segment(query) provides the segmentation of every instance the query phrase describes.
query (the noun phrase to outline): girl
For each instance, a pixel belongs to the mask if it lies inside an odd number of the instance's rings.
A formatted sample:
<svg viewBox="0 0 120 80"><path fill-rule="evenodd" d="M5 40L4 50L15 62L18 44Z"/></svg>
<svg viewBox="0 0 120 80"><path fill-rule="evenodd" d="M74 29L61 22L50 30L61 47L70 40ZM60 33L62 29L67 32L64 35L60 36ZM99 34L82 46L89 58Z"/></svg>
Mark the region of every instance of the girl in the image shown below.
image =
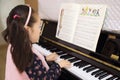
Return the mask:
<svg viewBox="0 0 120 80"><path fill-rule="evenodd" d="M10 54L12 58L11 58L13 62L14 63L16 68L20 74L25 73L26 73L29 78L29 79L34 80L55 80L59 77L61 70L61 68L65 68L70 67L70 62L66 61L67 60L62 60L56 63L55 62L50 66L49 67L46 61L55 61L58 56L56 53L50 55L45 59L41 53L39 53L33 46L32 48L32 43L34 43L38 42L41 32L41 22L40 18L36 12L29 6L25 5L19 5L12 9L7 18L7 27L5 31L3 33L4 39L8 42L9 46L8 45L8 50L7 54L10 53ZM9 76L9 80L12 80L11 76L10 78ZM16 77L15 75L14 78Z"/></svg>

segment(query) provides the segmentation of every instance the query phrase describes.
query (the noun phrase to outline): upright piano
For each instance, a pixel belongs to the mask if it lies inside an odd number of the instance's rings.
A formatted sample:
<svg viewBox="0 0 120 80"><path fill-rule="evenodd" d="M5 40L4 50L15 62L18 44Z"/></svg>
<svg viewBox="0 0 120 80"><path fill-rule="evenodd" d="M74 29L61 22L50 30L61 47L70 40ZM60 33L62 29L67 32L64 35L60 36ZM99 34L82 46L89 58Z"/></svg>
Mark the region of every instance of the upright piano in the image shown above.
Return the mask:
<svg viewBox="0 0 120 80"><path fill-rule="evenodd" d="M72 67L67 69L62 69L62 72L60 78L59 76L59 80L120 80L120 54L119 50L120 36L119 34L105 31L101 31L97 46L96 52L93 52L89 50L83 48L61 40L55 37L56 34L57 22L51 21L43 20L43 24L44 28L43 32L38 44L44 48L46 50L52 52L56 52L59 56L60 59L64 59L70 61L72 65ZM116 46L117 44L117 48Z"/></svg>

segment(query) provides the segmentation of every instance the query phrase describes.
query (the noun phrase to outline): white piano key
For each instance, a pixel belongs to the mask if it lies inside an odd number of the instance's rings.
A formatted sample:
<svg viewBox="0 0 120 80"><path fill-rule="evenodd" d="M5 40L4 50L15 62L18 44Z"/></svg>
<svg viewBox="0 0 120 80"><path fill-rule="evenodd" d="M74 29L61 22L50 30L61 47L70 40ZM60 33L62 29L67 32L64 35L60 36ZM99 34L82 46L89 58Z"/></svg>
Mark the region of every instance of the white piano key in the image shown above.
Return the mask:
<svg viewBox="0 0 120 80"><path fill-rule="evenodd" d="M83 72L83 68L79 68L74 66L72 68L66 69L69 71L73 73L80 78L84 80L99 80L99 79L92 76L84 71Z"/></svg>
<svg viewBox="0 0 120 80"><path fill-rule="evenodd" d="M75 60L77 61L72 62L72 64L82 61L80 60Z"/></svg>
<svg viewBox="0 0 120 80"><path fill-rule="evenodd" d="M50 51L45 49L45 48L42 47L37 44L32 44L32 48L33 47L41 53L41 54L46 56L51 54L51 52Z"/></svg>
<svg viewBox="0 0 120 80"><path fill-rule="evenodd" d="M67 59L66 60L74 59L76 57L72 57Z"/></svg>
<svg viewBox="0 0 120 80"><path fill-rule="evenodd" d="M86 67L92 66L89 64L87 65L86 65L79 69L83 69L82 70Z"/></svg>
<svg viewBox="0 0 120 80"><path fill-rule="evenodd" d="M109 75L102 79L100 80L105 80L113 76L114 75L109 74L111 75Z"/></svg>
<svg viewBox="0 0 120 80"><path fill-rule="evenodd" d="M119 78L117 77L114 79L112 80L117 80Z"/></svg>
<svg viewBox="0 0 120 80"><path fill-rule="evenodd" d="M77 76L83 79L87 80L86 76L85 78L84 75L80 75L81 73L81 72L78 67L72 66L74 67L72 67L68 69L67 70L71 72L72 73L73 73ZM83 74L83 73L82 72L82 74Z"/></svg>
<svg viewBox="0 0 120 80"><path fill-rule="evenodd" d="M68 54L65 53L60 55L58 56L60 57Z"/></svg>
<svg viewBox="0 0 120 80"><path fill-rule="evenodd" d="M100 69L98 68L95 69L87 73L91 74L96 71Z"/></svg>

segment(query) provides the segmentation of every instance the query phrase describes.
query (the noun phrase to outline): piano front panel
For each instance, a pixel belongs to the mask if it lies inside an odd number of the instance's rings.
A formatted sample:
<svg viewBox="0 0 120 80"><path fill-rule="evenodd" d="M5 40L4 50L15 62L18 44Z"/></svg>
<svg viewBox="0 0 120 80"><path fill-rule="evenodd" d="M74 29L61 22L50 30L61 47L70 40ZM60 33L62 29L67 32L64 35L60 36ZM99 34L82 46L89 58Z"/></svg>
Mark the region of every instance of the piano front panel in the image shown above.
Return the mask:
<svg viewBox="0 0 120 80"><path fill-rule="evenodd" d="M63 59L67 60L71 62L73 66L69 69L66 69L62 71L62 75L63 73L64 75L69 73L73 76L76 76L72 78L76 78L73 80L80 80L78 79L89 80L119 80L120 78L120 66L119 61L117 65L114 65L114 63L109 63L109 62L113 61L108 58L107 58L103 55L97 54L99 53L94 53L90 51L86 50L82 48L68 43L55 38L56 29L57 23L53 22L51 22L49 23L51 24L47 23L44 29L43 34L39 42L39 45L43 47L45 50L49 50L51 52L55 52L59 55L59 59ZM101 60L102 59L104 60Z"/></svg>

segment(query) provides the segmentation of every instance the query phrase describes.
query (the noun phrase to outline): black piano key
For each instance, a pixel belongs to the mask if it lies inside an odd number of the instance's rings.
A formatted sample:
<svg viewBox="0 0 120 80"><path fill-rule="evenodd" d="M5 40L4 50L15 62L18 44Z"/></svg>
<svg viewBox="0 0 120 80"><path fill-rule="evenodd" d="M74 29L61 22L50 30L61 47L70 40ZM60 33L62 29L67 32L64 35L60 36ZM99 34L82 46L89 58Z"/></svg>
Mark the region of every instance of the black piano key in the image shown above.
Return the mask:
<svg viewBox="0 0 120 80"><path fill-rule="evenodd" d="M71 62L71 63L79 60L80 59L75 58L67 60Z"/></svg>
<svg viewBox="0 0 120 80"><path fill-rule="evenodd" d="M49 47L53 47L49 44L44 43L40 45L45 48Z"/></svg>
<svg viewBox="0 0 120 80"><path fill-rule="evenodd" d="M87 70L86 71L87 73L93 71L95 68L96 70L96 67L92 67Z"/></svg>
<svg viewBox="0 0 120 80"><path fill-rule="evenodd" d="M45 48L48 50L55 48L56 47L50 46L46 46Z"/></svg>
<svg viewBox="0 0 120 80"><path fill-rule="evenodd" d="M79 65L81 61L79 62L77 62L72 65L76 66L80 66Z"/></svg>
<svg viewBox="0 0 120 80"><path fill-rule="evenodd" d="M90 64L84 61L81 61L79 65L79 68L81 68L87 65L88 65Z"/></svg>
<svg viewBox="0 0 120 80"><path fill-rule="evenodd" d="M73 65L77 67L78 66L79 67L81 61L74 63Z"/></svg>
<svg viewBox="0 0 120 80"><path fill-rule="evenodd" d="M67 52L61 51L57 51L56 53L59 55L66 53Z"/></svg>
<svg viewBox="0 0 120 80"><path fill-rule="evenodd" d="M63 51L59 50L61 51L56 51L56 53L63 53Z"/></svg>
<svg viewBox="0 0 120 80"><path fill-rule="evenodd" d="M72 65L79 67L80 68L81 68L89 64L89 63L86 62L82 60L82 61L77 62Z"/></svg>
<svg viewBox="0 0 120 80"><path fill-rule="evenodd" d="M91 73L91 75L94 75L100 72L102 70L98 70L96 71Z"/></svg>
<svg viewBox="0 0 120 80"><path fill-rule="evenodd" d="M52 52L56 52L57 48L55 47L51 49L48 49Z"/></svg>
<svg viewBox="0 0 120 80"><path fill-rule="evenodd" d="M92 65L84 68L83 67L83 71L87 70L92 67L94 67Z"/></svg>
<svg viewBox="0 0 120 80"><path fill-rule="evenodd" d="M58 54L62 54L66 52L63 52L60 50L56 48L49 50L52 52L56 52L57 53L58 51Z"/></svg>
<svg viewBox="0 0 120 80"><path fill-rule="evenodd" d="M104 78L109 75L107 72L105 73L100 76L99 77L100 80Z"/></svg>
<svg viewBox="0 0 120 80"><path fill-rule="evenodd" d="M116 78L117 77L113 76L107 79L105 80L112 80Z"/></svg>
<svg viewBox="0 0 120 80"><path fill-rule="evenodd" d="M98 77L105 73L106 72L102 71L98 73L94 76L97 77Z"/></svg>
<svg viewBox="0 0 120 80"><path fill-rule="evenodd" d="M60 58L67 59L73 57L72 55L62 55L64 56L60 56Z"/></svg>

